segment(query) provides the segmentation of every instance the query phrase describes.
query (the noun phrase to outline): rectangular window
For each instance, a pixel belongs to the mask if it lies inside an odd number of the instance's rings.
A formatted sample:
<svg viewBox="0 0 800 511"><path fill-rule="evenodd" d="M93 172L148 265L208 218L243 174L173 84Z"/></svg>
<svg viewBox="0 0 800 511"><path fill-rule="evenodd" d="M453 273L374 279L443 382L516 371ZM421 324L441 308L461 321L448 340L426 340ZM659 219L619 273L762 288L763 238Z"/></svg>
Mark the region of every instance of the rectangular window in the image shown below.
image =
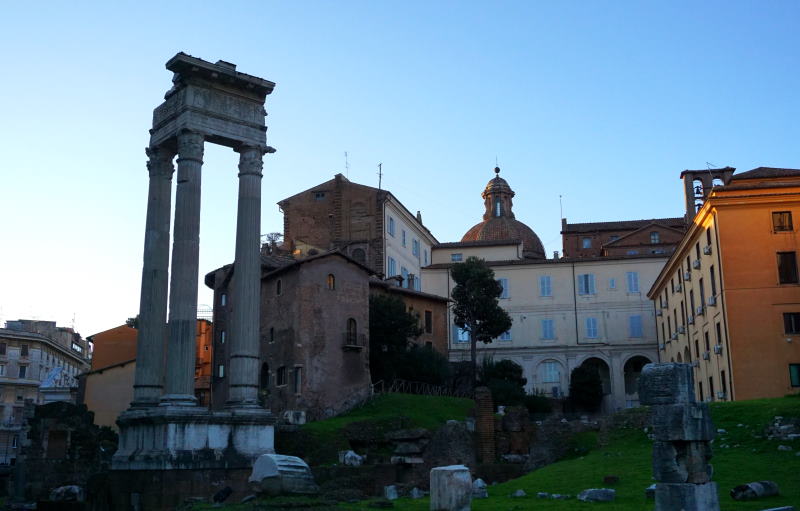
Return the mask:
<svg viewBox="0 0 800 511"><path fill-rule="evenodd" d="M629 318L629 337L634 338L639 338L643 337L642 316L640 315L630 315Z"/></svg>
<svg viewBox="0 0 800 511"><path fill-rule="evenodd" d="M504 341L508 341L512 340L511 334L510 330L505 332L500 335L499 340Z"/></svg>
<svg viewBox="0 0 800 511"><path fill-rule="evenodd" d="M6 366L4 364L0 364L0 376L5 376L6 372L5 371Z"/></svg>
<svg viewBox="0 0 800 511"><path fill-rule="evenodd" d="M227 304L227 295L223 293L220 298L220 305L222 306L226 306Z"/></svg>
<svg viewBox="0 0 800 511"><path fill-rule="evenodd" d="M616 288L616 279L614 278L610 278L609 281L609 289L611 290L615 290Z"/></svg>
<svg viewBox="0 0 800 511"><path fill-rule="evenodd" d="M720 345L722 344L722 340L721 325L718 321L716 324L716 343Z"/></svg>
<svg viewBox="0 0 800 511"><path fill-rule="evenodd" d="M783 313L784 324L785 334L800 334L800 313L795 312L795 313Z"/></svg>
<svg viewBox="0 0 800 511"><path fill-rule="evenodd" d="M547 297L552 296L551 281L551 277L548 275L544 275L539 277L540 296Z"/></svg>
<svg viewBox="0 0 800 511"><path fill-rule="evenodd" d="M408 283L409 278L409 274L408 270L404 267L401 267L401 276L403 280L402 285L402 287L408 288L409 286L409 281Z"/></svg>
<svg viewBox="0 0 800 511"><path fill-rule="evenodd" d="M417 276L414 280L414 289L417 291L421 291L421 277Z"/></svg>
<svg viewBox="0 0 800 511"><path fill-rule="evenodd" d="M219 366L218 364L218 378L224 378L225 373L224 369L224 365L220 364Z"/></svg>
<svg viewBox="0 0 800 511"><path fill-rule="evenodd" d="M460 253L455 253L451 254L451 261L454 262L461 262L463 258L463 255Z"/></svg>
<svg viewBox="0 0 800 511"><path fill-rule="evenodd" d="M715 297L717 293L716 275L715 274L714 265L710 266L710 277L711 291L711 295Z"/></svg>
<svg viewBox="0 0 800 511"><path fill-rule="evenodd" d="M425 325L425 332L428 333L432 333L432 311L426 309L424 317Z"/></svg>
<svg viewBox="0 0 800 511"><path fill-rule="evenodd" d="M505 299L509 298L509 292L508 279L506 278L500 278L496 280L501 284L502 288L501 296L498 298Z"/></svg>
<svg viewBox="0 0 800 511"><path fill-rule="evenodd" d="M424 256L424 265L428 265L428 251L426 248L423 252Z"/></svg>
<svg viewBox="0 0 800 511"><path fill-rule="evenodd" d="M22 344L20 348L21 348L20 356L23 357L28 357L29 355L29 348L27 344Z"/></svg>
<svg viewBox="0 0 800 511"><path fill-rule="evenodd" d="M578 294L583 295L591 295L595 294L595 280L593 274L582 274L578 276Z"/></svg>
<svg viewBox="0 0 800 511"><path fill-rule="evenodd" d="M319 192L314 192L314 199L318 201L324 200L325 196L325 192L321 192L317 191Z"/></svg>
<svg viewBox="0 0 800 511"><path fill-rule="evenodd" d="M224 330L220 332L220 343L223 344L225 343L226 339L226 333Z"/></svg>
<svg viewBox="0 0 800 511"><path fill-rule="evenodd" d="M800 364L789 364L790 380L792 387L800 387Z"/></svg>
<svg viewBox="0 0 800 511"><path fill-rule="evenodd" d="M395 234L395 223L393 218L389 217L387 226L387 230L389 235L394 236Z"/></svg>
<svg viewBox="0 0 800 511"><path fill-rule="evenodd" d="M4 356L6 355L7 345L4 341L3 343L0 343L0 356Z"/></svg>
<svg viewBox="0 0 800 511"><path fill-rule="evenodd" d="M796 252L778 252L777 255L778 261L779 283L782 284L787 284L798 283L798 274L796 258Z"/></svg>
<svg viewBox="0 0 800 511"><path fill-rule="evenodd" d="M456 334L456 342L462 343L465 342L469 342L469 332L466 330L456 326L455 328Z"/></svg>
<svg viewBox="0 0 800 511"><path fill-rule="evenodd" d="M773 232L789 231L793 231L792 214L790 211L781 211L779 212L773 212L772 214Z"/></svg>
<svg viewBox="0 0 800 511"><path fill-rule="evenodd" d="M704 395L702 382L698 382L698 386L699 392L700 402L706 401L705 400Z"/></svg>
<svg viewBox="0 0 800 511"><path fill-rule="evenodd" d="M390 277L396 275L396 264L395 260L391 257L388 257L387 270L387 277Z"/></svg>
<svg viewBox="0 0 800 511"><path fill-rule="evenodd" d="M412 254L416 256L420 255L419 254L419 241L415 239L412 239Z"/></svg>
<svg viewBox="0 0 800 511"><path fill-rule="evenodd" d="M20 365L18 369L19 369L18 377L21 379L26 378L27 368L28 367L24 365Z"/></svg>
<svg viewBox="0 0 800 511"><path fill-rule="evenodd" d="M660 242L660 233L656 231L650 233L650 243L653 244L659 244Z"/></svg>
<svg viewBox="0 0 800 511"><path fill-rule="evenodd" d="M559 364L556 362L543 362L542 383L560 383L560 377Z"/></svg>
<svg viewBox="0 0 800 511"><path fill-rule="evenodd" d="M406 247L406 232L403 228L403 230L401 230L401 242L403 247Z"/></svg>
<svg viewBox="0 0 800 511"><path fill-rule="evenodd" d="M550 319L542 319L541 322L542 340L551 340L555 339L554 324L554 320Z"/></svg>
<svg viewBox="0 0 800 511"><path fill-rule="evenodd" d="M633 293L639 293L639 283L638 272L627 272L626 274L627 282L627 286L628 292Z"/></svg>
<svg viewBox="0 0 800 511"><path fill-rule="evenodd" d="M591 248L592 244L591 242L591 238L585 237L583 237L581 242L582 244L581 243L582 248L586 249Z"/></svg>
<svg viewBox="0 0 800 511"><path fill-rule="evenodd" d="M293 393L297 394L301 394L302 372L302 367L295 367L293 373L292 389Z"/></svg>
<svg viewBox="0 0 800 511"><path fill-rule="evenodd" d="M597 319L593 317L589 317L585 319L586 338L597 338Z"/></svg>
<svg viewBox="0 0 800 511"><path fill-rule="evenodd" d="M287 368L284 366L282 366L278 368L277 373L277 380L276 385L278 386L282 386L287 384Z"/></svg>
<svg viewBox="0 0 800 511"><path fill-rule="evenodd" d="M727 398L727 387L726 374L724 370L723 369L720 373L720 381L722 389L723 395L724 393Z"/></svg>

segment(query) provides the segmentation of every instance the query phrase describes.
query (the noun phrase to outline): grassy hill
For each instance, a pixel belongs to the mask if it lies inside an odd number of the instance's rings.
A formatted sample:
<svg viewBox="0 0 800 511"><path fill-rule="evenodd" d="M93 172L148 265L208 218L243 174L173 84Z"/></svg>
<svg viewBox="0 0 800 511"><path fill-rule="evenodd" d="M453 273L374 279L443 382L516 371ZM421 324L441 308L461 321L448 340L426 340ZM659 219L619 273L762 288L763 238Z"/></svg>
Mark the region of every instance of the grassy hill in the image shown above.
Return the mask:
<svg viewBox="0 0 800 511"><path fill-rule="evenodd" d="M642 430L616 430L606 447L597 447L583 457L559 462L516 479L489 488L490 499L473 501L473 510L568 510L597 508L610 511L640 511L654 508L653 502L644 500L644 489L652 483L651 442ZM763 430L776 416L800 417L800 397L783 398L712 404L711 409L716 428L727 430L714 441L714 481L718 484L721 508L725 511L743 510L761 510L766 508L800 504L800 441L787 442L763 439ZM621 481L613 487L617 490L617 500L612 503L583 503L576 500L544 500L536 497L537 492L569 494L574 497L583 489L603 486L602 482L605 475L617 475ZM730 498L729 491L736 485L764 479L774 480L780 485L782 495L749 502L737 502ZM401 499L395 502L395 509L414 511L428 510L428 499ZM519 489L525 490L528 497L512 498L508 495ZM776 449L780 444L793 446L792 451L786 452ZM366 504L341 506L346 509L364 509Z"/></svg>
<svg viewBox="0 0 800 511"><path fill-rule="evenodd" d="M611 511L632 511L653 510L654 503L644 499L644 489L652 483L651 450L652 443L642 429L622 429L612 432L606 446L598 447L595 434L583 434L580 444L592 448L585 456L556 463L517 479L489 487L490 499L473 500L473 510L552 510L599 509ZM775 416L800 417L800 397L783 398L712 404L711 409L716 428L727 430L714 440L714 480L718 485L722 511L756 510L789 505L800 505L800 441L768 440L762 435ZM433 428L447 420L463 418L473 404L470 400L404 395L386 395L347 415L304 426L316 439L340 442L342 429L353 422L391 420L403 413L414 426ZM774 480L780 485L782 495L749 502L738 502L730 499L729 492L736 485L764 479ZM582 503L573 498L583 489L603 486L603 477L607 475L616 475L621 479L614 487L618 492L614 503ZM234 510L281 509L284 502L297 510L298 499L262 500L256 505L229 505L224 508ZM403 498L394 502L394 509L412 511L428 511L429 498L414 500ZM537 492L571 494L572 500L544 500L536 497ZM369 509L367 501L354 504L339 504L338 509L360 510ZM510 494L519 489L525 490L528 497L511 498ZM792 451L777 451L780 444L792 446Z"/></svg>

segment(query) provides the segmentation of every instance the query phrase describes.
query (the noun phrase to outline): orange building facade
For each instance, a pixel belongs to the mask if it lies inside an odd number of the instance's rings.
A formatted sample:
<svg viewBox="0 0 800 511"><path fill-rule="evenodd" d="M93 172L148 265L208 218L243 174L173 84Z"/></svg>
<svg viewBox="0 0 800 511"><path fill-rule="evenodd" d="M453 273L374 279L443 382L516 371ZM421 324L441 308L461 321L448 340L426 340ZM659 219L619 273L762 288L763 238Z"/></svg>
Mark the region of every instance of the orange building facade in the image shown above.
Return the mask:
<svg viewBox="0 0 800 511"><path fill-rule="evenodd" d="M696 393L703 400L739 400L781 396L800 391L800 281L798 277L798 224L800 220L800 170L762 167L732 176L707 192L686 234L647 295L655 301L660 361L691 363L694 367Z"/></svg>

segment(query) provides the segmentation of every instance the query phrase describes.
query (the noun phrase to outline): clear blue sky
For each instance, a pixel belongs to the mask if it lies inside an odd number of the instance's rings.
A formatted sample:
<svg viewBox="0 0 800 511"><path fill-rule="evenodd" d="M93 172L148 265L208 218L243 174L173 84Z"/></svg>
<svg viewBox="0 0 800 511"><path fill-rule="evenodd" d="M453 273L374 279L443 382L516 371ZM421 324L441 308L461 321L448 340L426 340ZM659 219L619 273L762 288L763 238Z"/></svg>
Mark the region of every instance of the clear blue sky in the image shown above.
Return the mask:
<svg viewBox="0 0 800 511"><path fill-rule="evenodd" d="M115 326L137 313L147 188L144 150L153 112L171 83L163 64L179 50L212 61L223 59L238 64L238 69L278 83L268 102L269 143L279 150L265 160L262 232L280 231L283 223L275 202L344 171L344 151L350 154L350 180L375 186L377 162L383 162L384 183L411 211L422 210L424 220L440 241L455 241L482 216L481 192L497 160L516 194L515 214L539 233L548 253L560 249L559 195L563 195L564 214L572 223L682 215L683 199L678 174L683 169L730 165L744 171L759 166L800 167L800 3L795 1L745 2L387 2L1 2L0 47L4 48L0 86L0 184L0 320L36 317L74 325L84 336ZM201 234L201 273L233 259L236 203L236 154L207 144ZM210 292L201 290L200 303L210 303Z"/></svg>

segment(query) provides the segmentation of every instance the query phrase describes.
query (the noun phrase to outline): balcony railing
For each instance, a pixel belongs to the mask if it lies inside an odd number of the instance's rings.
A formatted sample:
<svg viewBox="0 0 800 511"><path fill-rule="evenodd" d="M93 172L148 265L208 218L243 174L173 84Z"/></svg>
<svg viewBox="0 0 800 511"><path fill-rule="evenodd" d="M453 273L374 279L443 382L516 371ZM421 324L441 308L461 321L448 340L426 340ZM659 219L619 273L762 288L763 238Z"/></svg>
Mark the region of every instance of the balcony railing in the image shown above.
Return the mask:
<svg viewBox="0 0 800 511"><path fill-rule="evenodd" d="M344 332L342 335L342 343L343 349L348 350L356 350L361 351L366 345L366 334L362 333L348 332Z"/></svg>

